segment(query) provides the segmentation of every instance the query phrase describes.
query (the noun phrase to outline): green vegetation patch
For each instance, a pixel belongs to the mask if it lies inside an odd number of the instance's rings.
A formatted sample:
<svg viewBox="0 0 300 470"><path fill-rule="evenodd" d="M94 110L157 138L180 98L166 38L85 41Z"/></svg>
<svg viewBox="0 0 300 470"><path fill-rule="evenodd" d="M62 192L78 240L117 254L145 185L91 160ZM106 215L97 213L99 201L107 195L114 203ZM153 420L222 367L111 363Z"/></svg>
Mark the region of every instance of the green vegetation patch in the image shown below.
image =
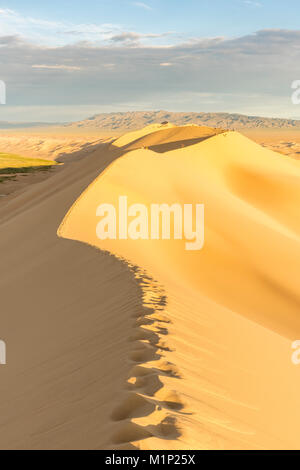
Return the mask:
<svg viewBox="0 0 300 470"><path fill-rule="evenodd" d="M2 175L13 175L30 173L38 171L46 171L51 169L55 165L58 163L47 160L34 158L30 158L24 157L17 155L4 153L0 153L0 183L8 180L6 176L6 178L1 178Z"/></svg>

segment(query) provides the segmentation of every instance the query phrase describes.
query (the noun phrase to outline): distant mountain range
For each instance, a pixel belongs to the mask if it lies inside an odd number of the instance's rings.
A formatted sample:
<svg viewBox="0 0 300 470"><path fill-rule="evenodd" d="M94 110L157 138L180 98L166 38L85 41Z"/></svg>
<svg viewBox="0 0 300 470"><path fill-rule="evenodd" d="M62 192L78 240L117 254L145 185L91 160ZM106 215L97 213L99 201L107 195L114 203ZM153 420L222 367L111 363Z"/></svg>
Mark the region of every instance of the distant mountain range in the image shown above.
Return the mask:
<svg viewBox="0 0 300 470"><path fill-rule="evenodd" d="M68 123L55 123L35 122L21 123L0 121L0 129L14 129L57 126L71 128L102 129L106 131L115 131L119 130L126 131L135 130L154 123L170 122L176 125L183 125L192 124L236 130L248 128L250 129L283 128L300 129L300 120L275 118L267 118L255 116L248 116L240 114L220 113L210 113L154 111L135 111L131 112L101 113L81 121Z"/></svg>
<svg viewBox="0 0 300 470"><path fill-rule="evenodd" d="M118 130L134 130L155 123L170 122L176 125L185 125L190 124L205 125L211 127L215 127L238 130L248 128L291 128L300 129L300 120L269 118L237 114L221 113L201 113L154 111L138 111L134 112L129 112L107 113L99 114L82 121L66 124L67 127L80 128L97 128L109 131Z"/></svg>

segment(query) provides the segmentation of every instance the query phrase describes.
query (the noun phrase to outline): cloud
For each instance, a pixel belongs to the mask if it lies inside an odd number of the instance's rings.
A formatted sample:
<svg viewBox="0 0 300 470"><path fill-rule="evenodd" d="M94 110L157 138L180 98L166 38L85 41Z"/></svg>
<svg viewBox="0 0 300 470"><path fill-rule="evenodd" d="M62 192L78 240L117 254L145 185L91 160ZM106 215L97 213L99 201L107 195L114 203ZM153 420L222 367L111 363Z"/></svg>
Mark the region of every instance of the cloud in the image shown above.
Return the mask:
<svg viewBox="0 0 300 470"><path fill-rule="evenodd" d="M7 36L0 36L0 48L3 47L16 47L23 44L25 42L18 37L14 35L9 35Z"/></svg>
<svg viewBox="0 0 300 470"><path fill-rule="evenodd" d="M17 35L21 38L28 40L37 44L57 46L62 45L71 44L78 41L78 36L82 40L104 42L110 40L111 36L118 33L122 30L121 26L117 24L75 24L71 22L49 21L43 19L24 16L17 12L9 9L0 9L0 28L1 34L6 36L13 35Z"/></svg>
<svg viewBox="0 0 300 470"><path fill-rule="evenodd" d="M6 81L8 106L99 106L99 111L126 107L147 108L151 106L173 110L230 111L258 114L283 113L292 115L296 112L290 98L292 81L299 79L300 45L300 31L269 29L237 38L199 38L173 45L164 45L162 39L157 47L145 43L145 37L136 32L123 32L114 35L105 44L89 41L82 41L61 46L39 45L12 34L0 37L1 61L2 65L0 79Z"/></svg>
<svg viewBox="0 0 300 470"><path fill-rule="evenodd" d="M136 6L140 8L142 8L149 11L153 10L154 9L147 4L142 2L134 2L132 3L135 7Z"/></svg>
<svg viewBox="0 0 300 470"><path fill-rule="evenodd" d="M148 42L164 36L169 36L171 33L153 34L145 34L133 32L127 32L122 25L106 23L100 24L75 24L71 22L53 21L49 21L42 19L24 16L17 12L9 9L0 9L0 27L1 35L6 36L17 36L21 39L45 46L62 46L79 42L77 40L91 42L98 44L107 44L111 41L118 42L123 42L139 44L144 41ZM146 4L137 2L137 5L149 8Z"/></svg>
<svg viewBox="0 0 300 470"><path fill-rule="evenodd" d="M82 69L81 67L75 66L63 65L65 64L57 65L47 65L43 64L39 65L38 64L36 65L32 65L32 68L35 69L40 69L57 70L76 71L78 71Z"/></svg>
<svg viewBox="0 0 300 470"><path fill-rule="evenodd" d="M10 9L0 9L0 26L2 35L12 35L18 32L19 36L25 37L37 40L41 40L44 36L45 37L49 38L49 32L62 28L63 24L59 22L53 22L45 20L28 17L23 16L16 12Z"/></svg>
<svg viewBox="0 0 300 470"><path fill-rule="evenodd" d="M166 36L172 33L153 34L155 33L144 34L133 32L127 32L125 31L115 35L110 36L110 41L114 42L115 43L120 43L124 44L137 46L142 44L141 40L150 39L158 39Z"/></svg>

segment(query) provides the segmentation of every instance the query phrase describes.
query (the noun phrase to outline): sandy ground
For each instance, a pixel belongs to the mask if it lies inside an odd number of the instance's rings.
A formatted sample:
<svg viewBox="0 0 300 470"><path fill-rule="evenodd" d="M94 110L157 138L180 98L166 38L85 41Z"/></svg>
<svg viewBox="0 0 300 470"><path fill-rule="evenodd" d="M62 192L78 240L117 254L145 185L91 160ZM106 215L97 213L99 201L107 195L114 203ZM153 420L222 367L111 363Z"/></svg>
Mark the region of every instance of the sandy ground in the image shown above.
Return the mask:
<svg viewBox="0 0 300 470"><path fill-rule="evenodd" d="M247 136L255 141L261 145L269 149L274 151L291 157L296 159L300 159L300 132L292 129L246 129L241 131L241 133Z"/></svg>
<svg viewBox="0 0 300 470"><path fill-rule="evenodd" d="M131 345L128 339L133 331L134 316L143 313L142 292L137 282L125 263L85 245L59 239L56 233L61 220L72 203L105 166L116 157L119 153L108 153L105 145L93 155L85 159L63 167L45 181L40 182L0 201L0 223L1 227L0 244L2 276L0 282L1 307L0 336L7 343L7 366L0 367L0 447L24 449L79 449L102 448L111 445L110 436L114 434L115 424L111 417L114 406L122 397L122 389L127 377L126 359L130 353Z"/></svg>
<svg viewBox="0 0 300 470"><path fill-rule="evenodd" d="M172 128L148 130L112 143L98 142L94 152L76 156L54 170L46 180L14 190L13 194L0 199L0 244L2 275L0 281L1 310L0 336L7 344L7 366L0 367L0 449L101 449L105 448L180 449L300 449L298 425L300 417L299 397L300 383L299 368L291 363L291 341L300 337L299 302L299 186L300 168L297 161L262 148L236 132L215 135L214 130ZM101 241L96 238L96 208L102 201L115 203L120 194L126 194L131 202L163 202L206 203L206 242L202 252L186 252L183 241Z"/></svg>
<svg viewBox="0 0 300 470"><path fill-rule="evenodd" d="M64 157L72 155L83 156L92 152L96 149L99 144L111 139L111 134L98 132L82 132L78 131L77 134L66 131L62 128L44 128L46 129L18 130L0 130L0 137L1 152L19 154L26 157L35 158L42 158L59 161L63 161Z"/></svg>

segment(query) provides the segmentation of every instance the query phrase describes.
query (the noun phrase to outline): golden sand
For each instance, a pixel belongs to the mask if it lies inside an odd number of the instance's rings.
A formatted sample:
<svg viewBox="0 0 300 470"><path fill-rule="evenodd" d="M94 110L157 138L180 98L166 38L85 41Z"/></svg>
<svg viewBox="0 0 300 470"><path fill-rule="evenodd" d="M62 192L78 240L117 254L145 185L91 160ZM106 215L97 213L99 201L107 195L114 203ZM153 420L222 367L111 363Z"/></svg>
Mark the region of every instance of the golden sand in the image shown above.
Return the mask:
<svg viewBox="0 0 300 470"><path fill-rule="evenodd" d="M59 229L60 237L81 241L105 250L143 269L162 289L165 302L148 304L154 311L141 321L130 358L135 364L127 375L130 386L114 409L117 423L112 444L132 445L144 449L228 449L299 448L298 425L300 414L299 400L300 380L299 370L291 361L291 341L300 337L299 296L300 254L300 221L299 216L300 194L300 167L296 161L263 148L236 132L224 132L198 143L167 151L162 154L143 148L125 153L92 183L72 207ZM129 203L200 203L205 203L205 248L198 252L185 252L182 240L99 240L96 235L96 208L103 202L117 205L118 195L127 195ZM120 142L127 147L137 136L126 136ZM153 298L153 289L150 281L144 290ZM150 145L162 145L162 134L156 144L154 132ZM154 343L151 335L158 335Z"/></svg>
<svg viewBox="0 0 300 470"><path fill-rule="evenodd" d="M240 134L190 126L159 126L126 136L112 144L101 143L83 158L61 166L46 180L20 190L0 200L0 244L2 276L0 280L1 311L0 336L7 343L7 366L0 368L0 448L8 449L300 449L298 425L300 417L299 395L300 385L299 368L292 363L291 342L300 338L299 303L300 248L299 241L300 168L298 161L263 148ZM129 203L205 203L205 244L203 250L189 252L184 249L185 240L99 240L96 235L96 207L104 202L116 205L119 195L127 195Z"/></svg>

